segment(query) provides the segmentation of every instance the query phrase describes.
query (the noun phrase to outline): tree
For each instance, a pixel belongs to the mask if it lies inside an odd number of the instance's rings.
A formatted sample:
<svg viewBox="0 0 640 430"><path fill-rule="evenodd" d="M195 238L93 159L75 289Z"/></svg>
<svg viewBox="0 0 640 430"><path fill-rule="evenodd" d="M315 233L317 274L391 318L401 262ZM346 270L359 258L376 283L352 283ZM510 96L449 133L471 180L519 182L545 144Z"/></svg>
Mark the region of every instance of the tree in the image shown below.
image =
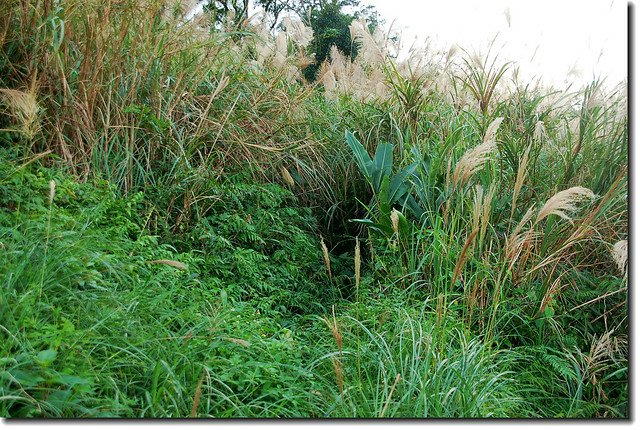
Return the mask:
<svg viewBox="0 0 640 430"><path fill-rule="evenodd" d="M262 7L268 15L270 15L272 18L271 30L273 30L278 23L279 18L282 13L289 11L289 12L294 11L294 6L297 2L294 0L256 0L256 5Z"/></svg>
<svg viewBox="0 0 640 430"><path fill-rule="evenodd" d="M315 80L320 65L328 58L331 47L335 45L342 53L353 58L356 54L352 45L349 27L355 16L341 11L345 3L353 4L355 0L340 1L336 0L330 2L326 2L321 8L307 10L309 23L313 30L314 38L310 46L315 52L315 63L306 68L304 72L306 80Z"/></svg>
<svg viewBox="0 0 640 430"><path fill-rule="evenodd" d="M302 0L297 12L302 19L306 18L314 33L314 39L311 46L315 51L316 62L305 69L305 77L309 80L314 80L321 64L328 58L331 47L335 45L339 51L353 59L357 54L358 46L352 44L349 26L354 19L365 18L369 23L369 30L373 31L377 26L383 23L375 7L370 5L362 6L359 0ZM347 13L342 10L347 7L351 7L357 9L352 13Z"/></svg>
<svg viewBox="0 0 640 430"><path fill-rule="evenodd" d="M234 27L239 27L242 22L248 18L249 0L208 0L204 6L204 9L210 11L212 14L212 21L214 26L222 24L228 18L233 15L233 20Z"/></svg>

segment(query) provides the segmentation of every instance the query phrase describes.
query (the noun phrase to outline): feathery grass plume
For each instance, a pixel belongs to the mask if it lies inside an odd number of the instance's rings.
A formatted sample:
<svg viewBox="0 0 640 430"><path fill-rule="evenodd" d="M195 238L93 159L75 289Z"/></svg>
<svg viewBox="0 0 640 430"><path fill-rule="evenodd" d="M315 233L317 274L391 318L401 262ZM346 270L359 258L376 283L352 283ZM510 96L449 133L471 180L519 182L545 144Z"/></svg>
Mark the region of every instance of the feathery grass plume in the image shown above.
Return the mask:
<svg viewBox="0 0 640 430"><path fill-rule="evenodd" d="M488 126L484 136L483 143L486 143L490 141L495 141L495 138L498 130L504 118L503 117L499 117L492 121Z"/></svg>
<svg viewBox="0 0 640 430"><path fill-rule="evenodd" d="M611 330L598 337L594 337L588 354L583 354L586 379L590 381L594 388L601 382L597 380L606 372L611 365L621 358L624 360L627 355L627 341L625 335L612 337L614 331ZM598 395L605 395L600 386Z"/></svg>
<svg viewBox="0 0 640 430"><path fill-rule="evenodd" d="M297 54L296 58L295 59L295 63L296 67L302 70L306 68L315 62L315 52L310 55L306 55L302 49L300 49Z"/></svg>
<svg viewBox="0 0 640 430"><path fill-rule="evenodd" d="M323 239L322 237L320 241L323 253L323 256L326 268L330 278L332 278L331 270L331 266L328 249Z"/></svg>
<svg viewBox="0 0 640 430"><path fill-rule="evenodd" d="M240 345L244 347L250 347L251 345L251 343L245 340L241 339L228 337L221 338L226 341Z"/></svg>
<svg viewBox="0 0 640 430"><path fill-rule="evenodd" d="M40 128L38 117L40 109L34 91L25 92L13 89L0 89L0 100L5 105L4 109L0 110L0 114L4 114L13 119L18 128L14 130L24 134L27 138L32 139L38 132Z"/></svg>
<svg viewBox="0 0 640 430"><path fill-rule="evenodd" d="M341 397L343 396L344 386L344 379L340 359L334 356L333 358L332 356L332 363L333 365L339 392Z"/></svg>
<svg viewBox="0 0 640 430"><path fill-rule="evenodd" d="M360 281L361 257L360 243L358 237L356 237L356 241L354 257L354 262L355 282L356 290L357 292L359 287Z"/></svg>
<svg viewBox="0 0 640 430"><path fill-rule="evenodd" d="M313 30L305 25L302 21L289 17L284 17L282 23L282 24L285 29L287 37L293 42L302 48L306 48L313 39Z"/></svg>
<svg viewBox="0 0 640 430"><path fill-rule="evenodd" d="M56 188L56 183L54 180L50 180L49 185L49 204L52 205L55 194Z"/></svg>
<svg viewBox="0 0 640 430"><path fill-rule="evenodd" d="M591 383L596 385L598 373L605 369L608 361L613 358L616 353L625 353L626 341L624 338L612 338L611 335L615 332L611 330L594 339L593 340L588 354L584 355L587 376Z"/></svg>
<svg viewBox="0 0 640 430"><path fill-rule="evenodd" d="M332 70L327 70L321 77L321 81L324 87L324 91L325 97L331 99L335 99L337 95L335 89L336 91L336 81L335 76Z"/></svg>
<svg viewBox="0 0 640 430"><path fill-rule="evenodd" d="M511 21L512 17L511 15L511 11L509 7L506 7L503 12L504 15L508 26L510 29L511 25Z"/></svg>
<svg viewBox="0 0 640 430"><path fill-rule="evenodd" d="M548 305L552 302L554 297L557 295L561 288L560 281L561 283L561 279L559 276L547 290L541 302L538 313L543 314Z"/></svg>
<svg viewBox="0 0 640 430"><path fill-rule="evenodd" d="M335 306L332 306L332 317L331 321L328 317L322 317L322 321L323 320L330 330L335 341L339 351L342 353L342 349L343 341L342 335L340 332L339 328L335 314Z"/></svg>
<svg viewBox="0 0 640 430"><path fill-rule="evenodd" d="M153 264L161 264L170 266L176 268L180 270L187 270L187 265L181 262L173 260L161 259L158 260L148 261L148 263Z"/></svg>
<svg viewBox="0 0 640 430"><path fill-rule="evenodd" d="M349 27L352 42L359 47L358 58L366 65L375 65L383 63L387 56L385 46L386 42L378 26L372 35L369 31L367 23L364 19L352 21Z"/></svg>
<svg viewBox="0 0 640 430"><path fill-rule="evenodd" d="M465 152L456 165L452 178L453 185L454 187L463 186L472 175L480 170L485 162L490 159L491 155L497 147L495 141L487 141Z"/></svg>
<svg viewBox="0 0 640 430"><path fill-rule="evenodd" d="M386 78L384 65L387 60L387 51L388 38L378 29L372 34L368 31L366 21L352 21L350 27L350 33L353 40L359 47L358 55L352 60L340 52L334 44L330 49L330 60L319 74L325 87L325 98L330 99L335 99L341 94L347 94L358 101L367 101L386 98L389 91L386 84Z"/></svg>
<svg viewBox="0 0 640 430"><path fill-rule="evenodd" d="M512 200L512 204L510 218L514 218L513 217L516 207L516 203L526 175L526 171L528 166L529 156L531 144L525 151L520 161L517 173Z"/></svg>
<svg viewBox="0 0 640 430"><path fill-rule="evenodd" d="M467 239L459 256L456 262L452 279L450 285L450 290L452 290L455 282L459 277L463 267L467 260L467 252L470 246L473 242L475 238L479 231L477 230L473 230Z"/></svg>
<svg viewBox="0 0 640 430"><path fill-rule="evenodd" d="M272 61L273 65L278 69L283 68L286 63L288 51L287 48L287 38L285 33L281 32L276 36L275 45L275 50L274 55Z"/></svg>
<svg viewBox="0 0 640 430"><path fill-rule="evenodd" d="M547 136L547 132L545 126L544 121L537 121L535 126L534 129L533 137L534 141L538 143L542 143L543 141Z"/></svg>
<svg viewBox="0 0 640 430"><path fill-rule="evenodd" d="M388 95L388 89L387 85L383 82L382 81L378 81L375 86L375 95L380 99L384 99L389 96Z"/></svg>
<svg viewBox="0 0 640 430"><path fill-rule="evenodd" d="M267 35L267 36L256 39L256 43L255 47L256 53L256 61L258 66L263 67L267 64L272 55L275 51L275 44L271 37Z"/></svg>
<svg viewBox="0 0 640 430"><path fill-rule="evenodd" d="M525 225L532 219L534 212L534 206L531 206L527 211L521 220L508 237L505 242L505 256L507 261L511 261L511 267L512 267L519 255L523 247L531 237L533 233L532 228L523 233L521 233Z"/></svg>
<svg viewBox="0 0 640 430"><path fill-rule="evenodd" d="M393 229L396 235L397 236L398 236L399 228L399 214L401 213L394 208L391 212L390 217Z"/></svg>
<svg viewBox="0 0 640 430"><path fill-rule="evenodd" d="M540 210L536 219L535 222L537 224L549 215L555 214L571 222L572 220L568 213L575 212L577 209L576 204L578 201L592 199L595 197L594 193L590 190L584 187L577 186L559 192L550 198Z"/></svg>
<svg viewBox="0 0 640 430"><path fill-rule="evenodd" d="M342 352L342 335L340 332L335 313L335 306L332 306L332 314L333 320L332 333L335 339L337 345L340 352Z"/></svg>
<svg viewBox="0 0 640 430"><path fill-rule="evenodd" d="M454 57L457 53L459 49L457 45L456 44L452 44L447 52L445 59L445 64L449 64Z"/></svg>
<svg viewBox="0 0 640 430"><path fill-rule="evenodd" d="M482 58L480 53L478 51L474 51L472 55L471 53L470 59L470 63L474 66L479 69L483 69L484 67L484 62Z"/></svg>
<svg viewBox="0 0 640 430"><path fill-rule="evenodd" d="M336 45L332 45L330 49L330 66L335 76L336 80L341 80L342 78L346 78L348 66L350 63L347 59L345 55L338 49Z"/></svg>
<svg viewBox="0 0 640 430"><path fill-rule="evenodd" d="M498 55L494 55L491 60L491 49L496 39L494 38L490 45L489 50L483 60L477 52L462 59L466 66L463 72L465 76L462 80L464 87L468 89L471 94L478 104L481 113L486 117L490 114L489 110L490 106L498 93L498 86L500 81L509 68L511 63L506 63L500 66L496 64L498 60Z"/></svg>
<svg viewBox="0 0 640 430"><path fill-rule="evenodd" d="M198 381L194 395L190 417L194 418L197 416L197 412L200 404L202 391L202 386L205 378L206 372L205 368L203 368L202 374Z"/></svg>
<svg viewBox="0 0 640 430"><path fill-rule="evenodd" d="M495 184L492 183L486 196L483 201L482 206L482 215L480 225L480 238L481 242L484 239L487 227L488 226L491 214L491 205L496 189Z"/></svg>
<svg viewBox="0 0 640 430"><path fill-rule="evenodd" d="M628 273L627 271L628 269L627 263L628 263L628 240L622 240L615 243L611 249L611 253L612 257L618 268L621 274L626 278Z"/></svg>
<svg viewBox="0 0 640 430"><path fill-rule="evenodd" d="M281 169L282 175L285 182L290 186L294 186L295 184L295 182L293 178L289 172L288 169L283 166Z"/></svg>

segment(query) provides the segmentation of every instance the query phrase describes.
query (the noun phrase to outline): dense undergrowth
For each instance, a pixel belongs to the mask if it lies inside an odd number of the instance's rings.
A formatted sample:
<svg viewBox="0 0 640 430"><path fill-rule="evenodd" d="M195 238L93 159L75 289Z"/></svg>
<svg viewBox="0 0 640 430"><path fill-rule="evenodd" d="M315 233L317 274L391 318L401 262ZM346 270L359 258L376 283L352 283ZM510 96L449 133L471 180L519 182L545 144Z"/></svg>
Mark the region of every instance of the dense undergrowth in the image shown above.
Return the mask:
<svg viewBox="0 0 640 430"><path fill-rule="evenodd" d="M421 53L401 62L390 59L383 36L354 21L351 32L360 54L351 61L334 49L330 61L319 68L319 82L305 82L302 72L308 61L304 38L289 27L274 37L259 24L210 31L182 21L180 9L160 0L96 2L2 2L0 15L0 415L8 417L628 417L627 202L627 139L626 95L621 91L604 92L601 81L580 90L561 92L508 80L509 65L497 65L492 56Z"/></svg>

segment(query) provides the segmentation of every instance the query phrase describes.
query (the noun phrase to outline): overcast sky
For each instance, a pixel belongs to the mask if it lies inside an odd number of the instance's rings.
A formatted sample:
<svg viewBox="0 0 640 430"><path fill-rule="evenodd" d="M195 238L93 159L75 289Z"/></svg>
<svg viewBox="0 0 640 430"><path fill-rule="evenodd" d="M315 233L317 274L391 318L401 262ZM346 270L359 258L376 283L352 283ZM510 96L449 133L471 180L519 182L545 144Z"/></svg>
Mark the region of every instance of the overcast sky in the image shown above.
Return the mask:
<svg viewBox="0 0 640 430"><path fill-rule="evenodd" d="M362 0L375 6L386 22L402 32L405 43L409 44L417 37L419 43L429 36L438 47L447 47L454 43L468 50L485 51L491 39L499 34L495 44L504 60L517 61L520 66L521 73L528 77L543 76L545 80L560 87L574 80L581 84L592 80L594 76L607 77L607 82L611 87L627 77L627 2L620 0L538 0L534 1L500 0Z"/></svg>

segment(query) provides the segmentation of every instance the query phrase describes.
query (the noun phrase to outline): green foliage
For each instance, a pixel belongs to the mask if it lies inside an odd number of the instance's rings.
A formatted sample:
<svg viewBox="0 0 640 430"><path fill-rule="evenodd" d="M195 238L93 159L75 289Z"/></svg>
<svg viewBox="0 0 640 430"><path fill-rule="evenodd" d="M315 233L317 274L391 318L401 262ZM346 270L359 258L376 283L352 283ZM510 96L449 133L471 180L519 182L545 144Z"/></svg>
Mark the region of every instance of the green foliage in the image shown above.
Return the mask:
<svg viewBox="0 0 640 430"><path fill-rule="evenodd" d="M249 6L249 0L208 0L205 5L204 8L212 13L212 22L216 25L230 24L226 21L233 19L233 26L236 27L240 25L240 23L248 17Z"/></svg>
<svg viewBox="0 0 640 430"><path fill-rule="evenodd" d="M482 345L464 335L459 324L453 320L439 321L437 316L423 308L404 309L404 303L383 301L376 305L353 309L363 313L360 320L349 316L325 320L333 332L333 340L325 327L327 341L341 339L339 344L321 345L328 352L313 365L323 377L323 383L331 387L328 416L340 418L349 417L414 417L429 418L452 417L499 417L512 416L518 410L521 400L513 394L512 377L508 372L500 372L499 367L504 364L505 354L488 351Z"/></svg>
<svg viewBox="0 0 640 430"><path fill-rule="evenodd" d="M261 186L232 182L222 185L214 185L208 190L214 201L202 218L189 232L190 241L187 246L194 246L201 250L206 263L207 273L215 279L224 279L226 293L235 300L253 300L261 311L275 309L281 312L293 311L298 313L317 312L323 309L323 305L335 299L335 292L328 285L318 239L308 233L316 229L316 223L308 208L294 208L295 200L291 192L273 184Z"/></svg>
<svg viewBox="0 0 640 430"><path fill-rule="evenodd" d="M375 198L378 219L383 221L374 224L377 229L390 235L392 231L389 219L393 205L409 209L416 219L420 219L422 213L411 193L411 185L410 178L418 166L417 162L409 165L392 175L393 167L393 145L388 143L378 145L373 160L369 155L366 150L350 131L346 131L346 140L355 157L358 167L370 186Z"/></svg>
<svg viewBox="0 0 640 430"><path fill-rule="evenodd" d="M293 11L316 31L312 47L317 63L302 73L310 59L291 41L244 29L247 1L214 1L211 31L184 22L178 3L170 11L165 0L123 0L111 8L98 1L21 2L13 0L0 3L0 293L0 415L4 417L629 417L627 238L628 234L628 137L625 92L605 96L601 81L574 93L558 93L530 85L505 86L507 68L492 57L424 57L407 69L392 57L369 64L364 57L347 66L377 86L348 93L349 82L334 73L342 94L333 99L312 79L333 44L354 60L348 27L352 19L376 13L355 0L262 1L277 23L278 12ZM560 201L557 193L574 186L588 187L596 195L591 201ZM503 118L492 145L482 145L490 122ZM467 173L464 183L451 181L456 169Z"/></svg>
<svg viewBox="0 0 640 430"><path fill-rule="evenodd" d="M332 46L336 46L338 50L351 58L355 58L357 51L356 47L352 45L349 28L349 26L355 17L342 11L343 6L351 2L334 0L330 2L324 2L320 8L314 8L310 10L309 22L314 34L314 38L311 44L311 48L315 55L315 63L305 69L304 73L307 80L314 81L320 66L325 60L329 59L330 50Z"/></svg>
<svg viewBox="0 0 640 430"><path fill-rule="evenodd" d="M115 197L113 187L96 184L78 184L58 173L53 204L49 205L49 178L56 171L21 167L2 158L0 169L3 186L0 239L4 251L0 260L2 348L0 407L3 416L189 416L198 379L204 374L200 416L299 416L309 414L306 385L314 378L302 367L305 346L278 322L286 306L307 310L322 293L317 272L322 265L317 246L304 229L313 225L313 218L285 205L294 200L290 193L274 185L264 187L240 185L216 188L237 210L229 214L212 212L192 234L209 232L202 252L179 252L145 232L140 193L125 199ZM257 222L257 229L245 230L252 225L238 215L247 209ZM232 296L239 285L252 302ZM161 261L177 261L187 265L184 271Z"/></svg>

